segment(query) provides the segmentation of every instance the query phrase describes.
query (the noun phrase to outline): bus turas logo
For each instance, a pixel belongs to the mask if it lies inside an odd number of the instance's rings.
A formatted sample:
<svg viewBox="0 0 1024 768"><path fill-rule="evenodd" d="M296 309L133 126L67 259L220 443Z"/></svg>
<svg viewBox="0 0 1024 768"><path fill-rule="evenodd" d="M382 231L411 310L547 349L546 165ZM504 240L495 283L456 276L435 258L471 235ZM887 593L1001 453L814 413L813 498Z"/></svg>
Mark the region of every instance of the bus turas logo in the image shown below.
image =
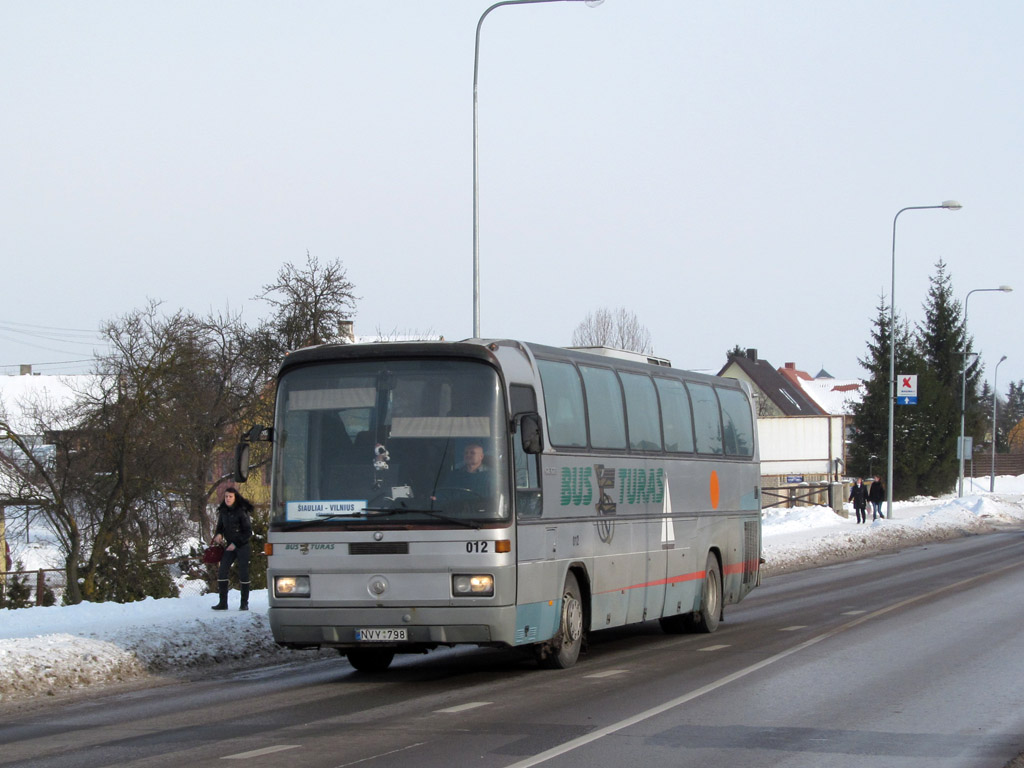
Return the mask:
<svg viewBox="0 0 1024 768"><path fill-rule="evenodd" d="M563 467L561 471L561 487L560 502L561 506L586 506L590 504L593 498L593 487L591 479L592 467Z"/></svg>
<svg viewBox="0 0 1024 768"><path fill-rule="evenodd" d="M300 554L305 555L309 554L311 551L326 550L330 551L334 550L335 546L333 543L317 543L313 544L305 543L301 543L297 544L286 544L283 548L287 551L293 551L297 550Z"/></svg>
<svg viewBox="0 0 1024 768"><path fill-rule="evenodd" d="M648 503L662 503L664 499L665 484L664 475L664 470L660 468L648 470L640 468L636 469L618 469L618 475L620 482L619 503L631 504Z"/></svg>
<svg viewBox="0 0 1024 768"><path fill-rule="evenodd" d="M662 504L665 496L665 477L663 468L648 469L642 468L617 468L596 464L591 466L577 467L562 467L561 472L560 505L564 507L571 506L593 506L600 519L597 523L599 539L608 544L612 539L614 534L614 522L611 518L616 515L618 505Z"/></svg>
<svg viewBox="0 0 1024 768"><path fill-rule="evenodd" d="M603 518L597 524L598 533L600 540L606 543L610 543L614 535L614 521L607 517L616 514L616 504L608 491L615 488L615 468L606 468L598 463L594 468L600 493L599 499L596 505L596 510Z"/></svg>
<svg viewBox="0 0 1024 768"><path fill-rule="evenodd" d="M597 464L590 467L562 467L561 472L560 506L588 506L594 502L598 513L613 514L620 503L628 505L654 503L659 504L664 501L665 483L664 469L615 468ZM618 484L617 499L609 492L615 489ZM596 503L594 489L595 478L598 490Z"/></svg>

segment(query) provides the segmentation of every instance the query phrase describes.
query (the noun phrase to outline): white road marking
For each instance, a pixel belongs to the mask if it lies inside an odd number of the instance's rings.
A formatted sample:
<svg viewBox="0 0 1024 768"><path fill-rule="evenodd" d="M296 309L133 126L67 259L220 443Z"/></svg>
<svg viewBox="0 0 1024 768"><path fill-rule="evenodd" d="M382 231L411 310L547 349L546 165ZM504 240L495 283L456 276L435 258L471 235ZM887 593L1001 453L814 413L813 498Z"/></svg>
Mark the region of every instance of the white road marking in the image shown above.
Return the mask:
<svg viewBox="0 0 1024 768"><path fill-rule="evenodd" d="M300 747L300 745L277 745L255 750L224 756L220 759L245 759L270 754Z"/></svg>
<svg viewBox="0 0 1024 768"><path fill-rule="evenodd" d="M779 631L794 631L806 628L808 625L795 625L780 629Z"/></svg>
<svg viewBox="0 0 1024 768"><path fill-rule="evenodd" d="M714 651L719 650L730 647L729 645L725 644L720 644L698 649L697 648L698 652Z"/></svg>
<svg viewBox="0 0 1024 768"><path fill-rule="evenodd" d="M866 613L866 610L852 610L850 611L842 612L841 615L850 615L848 616L858 615Z"/></svg>
<svg viewBox="0 0 1024 768"><path fill-rule="evenodd" d="M426 744L428 742L418 742L408 746L364 758L337 766L335 768L345 768L369 761L378 759L378 758L391 755Z"/></svg>
<svg viewBox="0 0 1024 768"><path fill-rule="evenodd" d="M438 710L435 712L444 713L457 713L476 708L490 705L494 702L470 702L468 703Z"/></svg>
<svg viewBox="0 0 1024 768"><path fill-rule="evenodd" d="M618 675L627 672L627 670L621 669L615 669L613 670L609 670L602 672L585 675L584 674L584 678L603 678Z"/></svg>

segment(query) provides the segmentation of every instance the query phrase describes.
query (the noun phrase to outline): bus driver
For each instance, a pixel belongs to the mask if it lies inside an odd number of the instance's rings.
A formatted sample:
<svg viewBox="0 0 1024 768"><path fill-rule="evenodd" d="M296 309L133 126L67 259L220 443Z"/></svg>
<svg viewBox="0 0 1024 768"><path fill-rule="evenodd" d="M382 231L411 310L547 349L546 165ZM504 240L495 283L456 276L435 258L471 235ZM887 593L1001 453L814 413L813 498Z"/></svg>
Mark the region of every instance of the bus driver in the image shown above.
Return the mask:
<svg viewBox="0 0 1024 768"><path fill-rule="evenodd" d="M482 444L478 442L470 442L464 447L463 462L452 473L448 482L450 486L464 488L473 492L480 496L485 496L489 494L489 473L484 462L485 454Z"/></svg>

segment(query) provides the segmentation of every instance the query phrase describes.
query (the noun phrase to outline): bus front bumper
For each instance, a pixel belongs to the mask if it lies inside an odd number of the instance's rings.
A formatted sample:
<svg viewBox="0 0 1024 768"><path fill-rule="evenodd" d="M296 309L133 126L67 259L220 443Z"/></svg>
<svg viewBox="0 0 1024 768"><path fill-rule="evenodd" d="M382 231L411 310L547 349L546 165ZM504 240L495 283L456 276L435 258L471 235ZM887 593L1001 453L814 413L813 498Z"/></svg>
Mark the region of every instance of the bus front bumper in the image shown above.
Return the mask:
<svg viewBox="0 0 1024 768"><path fill-rule="evenodd" d="M391 608L313 608L271 606L267 611L273 636L278 644L296 648L327 647L347 648L362 647L386 647L412 651L444 645L465 644L494 645L513 645L515 641L515 626L517 610L515 606L462 608L446 606L439 607ZM404 630L405 639L364 642L357 638L357 632L362 630Z"/></svg>

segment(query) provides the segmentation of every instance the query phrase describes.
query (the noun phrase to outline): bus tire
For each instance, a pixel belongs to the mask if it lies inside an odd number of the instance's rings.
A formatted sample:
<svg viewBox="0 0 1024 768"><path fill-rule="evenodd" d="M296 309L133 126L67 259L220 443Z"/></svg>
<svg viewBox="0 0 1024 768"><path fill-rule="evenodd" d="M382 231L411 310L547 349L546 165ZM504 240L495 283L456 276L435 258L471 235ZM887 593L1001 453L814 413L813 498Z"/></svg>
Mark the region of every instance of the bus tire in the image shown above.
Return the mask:
<svg viewBox="0 0 1024 768"><path fill-rule="evenodd" d="M705 633L713 633L718 627L722 610L722 579L718 560L714 553L709 553L707 560L699 610L694 622L694 630Z"/></svg>
<svg viewBox="0 0 1024 768"><path fill-rule="evenodd" d="M386 671L390 665L395 655L394 650L378 648L350 649L345 654L350 664L355 670L365 673L378 673Z"/></svg>
<svg viewBox="0 0 1024 768"><path fill-rule="evenodd" d="M541 666L552 669L566 669L575 665L580 653L584 636L584 615L580 589L575 575L570 570L567 574L563 593L559 628L556 637L538 647L537 651L538 661Z"/></svg>

